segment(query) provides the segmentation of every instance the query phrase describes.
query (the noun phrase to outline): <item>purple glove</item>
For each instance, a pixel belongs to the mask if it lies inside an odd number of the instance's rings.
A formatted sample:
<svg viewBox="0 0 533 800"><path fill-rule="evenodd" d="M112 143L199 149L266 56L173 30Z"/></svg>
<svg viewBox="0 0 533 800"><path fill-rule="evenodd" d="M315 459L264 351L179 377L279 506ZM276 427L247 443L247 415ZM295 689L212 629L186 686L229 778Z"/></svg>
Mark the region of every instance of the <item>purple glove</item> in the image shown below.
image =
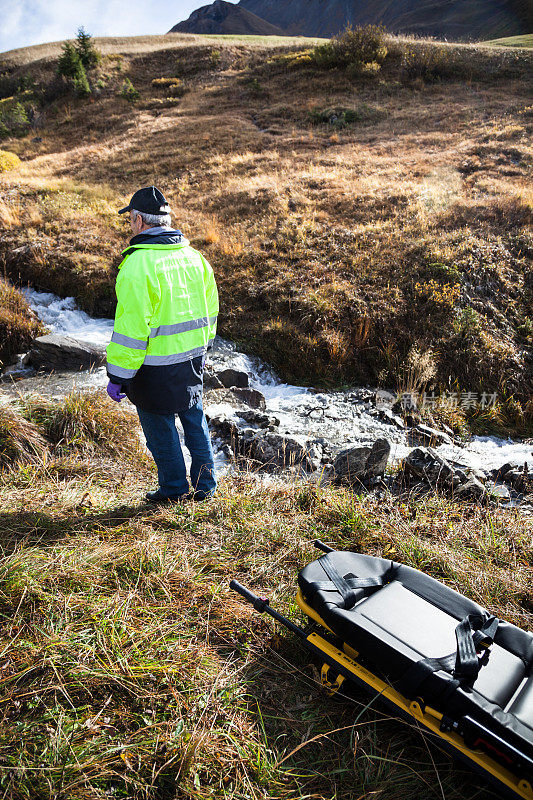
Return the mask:
<svg viewBox="0 0 533 800"><path fill-rule="evenodd" d="M118 403L127 396L125 395L127 394L121 393L122 385L111 382L110 380L106 389L106 390L110 398L114 401Z"/></svg>

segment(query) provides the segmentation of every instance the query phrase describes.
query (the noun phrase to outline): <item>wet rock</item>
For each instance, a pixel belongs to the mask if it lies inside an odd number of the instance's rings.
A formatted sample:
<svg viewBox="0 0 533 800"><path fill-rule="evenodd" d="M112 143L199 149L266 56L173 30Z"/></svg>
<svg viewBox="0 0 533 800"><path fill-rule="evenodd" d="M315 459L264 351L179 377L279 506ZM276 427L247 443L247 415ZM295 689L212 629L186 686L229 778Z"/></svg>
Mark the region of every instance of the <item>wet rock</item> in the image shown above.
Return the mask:
<svg viewBox="0 0 533 800"><path fill-rule="evenodd" d="M481 500L485 498L487 494L487 491L485 487L475 476L471 475L467 480L454 487L454 493L456 497L463 498L469 498L477 500Z"/></svg>
<svg viewBox="0 0 533 800"><path fill-rule="evenodd" d="M428 483L434 487L438 485L452 485L454 476L459 477L459 470L455 469L447 460L440 456L430 448L416 448L404 459L403 466L403 471L406 478L414 478ZM466 474L462 473L462 477L466 478Z"/></svg>
<svg viewBox="0 0 533 800"><path fill-rule="evenodd" d="M246 410L237 412L239 417L243 419L248 423L257 425L260 428L274 428L279 426L280 420L273 416L269 416L261 411L257 410Z"/></svg>
<svg viewBox="0 0 533 800"><path fill-rule="evenodd" d="M505 484L509 485L518 492L526 492L533 488L533 473L530 473L527 462L518 467L515 466L505 470L503 477L501 474L501 467L498 474Z"/></svg>
<svg viewBox="0 0 533 800"><path fill-rule="evenodd" d="M209 389L206 390L204 405L205 407L214 404L226 403L234 408L235 410L240 409L244 410L252 408L261 411L266 410L266 401L264 395L260 392L254 389L236 387L229 389L223 388Z"/></svg>
<svg viewBox="0 0 533 800"><path fill-rule="evenodd" d="M513 469L513 465L507 462L499 468L494 470L492 470L492 474L495 480L503 479L505 475Z"/></svg>
<svg viewBox="0 0 533 800"><path fill-rule="evenodd" d="M444 444L453 444L453 439L448 434L421 423L410 429L408 436L408 443L411 445L425 445L431 447L435 447Z"/></svg>
<svg viewBox="0 0 533 800"><path fill-rule="evenodd" d="M487 497L487 490L483 484L471 471L469 475L465 470L456 465L451 463L435 452L432 448L415 448L403 461L403 474L406 480L413 479L428 484L434 488L438 488L459 497L483 500Z"/></svg>
<svg viewBox="0 0 533 800"><path fill-rule="evenodd" d="M264 395L258 390L249 388L233 387L231 391L238 400L255 409L266 410L266 400Z"/></svg>
<svg viewBox="0 0 533 800"><path fill-rule="evenodd" d="M248 429L241 432L238 439L238 454L252 460L259 462L271 471L281 468L286 468L297 465L301 466L307 471L314 471L318 466L311 458L307 448L295 439L291 437L272 432L259 432Z"/></svg>
<svg viewBox="0 0 533 800"><path fill-rule="evenodd" d="M336 480L340 483L346 483L352 486L364 484L375 478L383 475L390 455L390 443L385 439L378 439L372 447L368 446L347 448L338 453L333 464Z"/></svg>
<svg viewBox="0 0 533 800"><path fill-rule="evenodd" d="M0 374L0 382L9 382L13 380L18 380L22 378L27 378L35 375L35 370L31 365L29 353L17 354L13 363L7 366Z"/></svg>
<svg viewBox="0 0 533 800"><path fill-rule="evenodd" d="M384 422L395 426L400 429L405 429L405 425L401 417L393 412L390 408L380 407L375 410L375 416L379 419Z"/></svg>
<svg viewBox="0 0 533 800"><path fill-rule="evenodd" d="M232 388L236 387L241 388L247 388L249 385L249 377L247 373L233 368L228 368L216 373L216 376L222 385L227 388Z"/></svg>
<svg viewBox="0 0 533 800"><path fill-rule="evenodd" d="M105 349L84 341L80 341L71 337L54 334L49 334L37 338L33 341L30 353L31 365L38 369L61 371L66 371L84 369L102 365L105 360Z"/></svg>
<svg viewBox="0 0 533 800"><path fill-rule="evenodd" d="M234 458L234 453L230 445L226 443L220 447L220 451L228 461L232 461Z"/></svg>
<svg viewBox="0 0 533 800"><path fill-rule="evenodd" d="M381 408L391 410L395 403L397 399L396 395L383 389L379 389L372 395L372 401L377 408Z"/></svg>
<svg viewBox="0 0 533 800"><path fill-rule="evenodd" d="M322 447L320 443L316 441L309 441L307 445L307 451L309 456L312 461L316 464L322 463L324 456L324 452Z"/></svg>
<svg viewBox="0 0 533 800"><path fill-rule="evenodd" d="M219 389L224 387L222 383L212 369L206 368L203 375L203 381L204 389Z"/></svg>
<svg viewBox="0 0 533 800"><path fill-rule="evenodd" d="M223 414L210 416L207 412L206 417L213 432L230 447L233 455L260 463L268 470L272 472L297 465L308 471L313 471L319 468L322 450L318 451L313 443L303 444L292 437L263 427L260 429L247 427L241 428L234 421ZM266 418L270 428L272 422L280 422L259 412L243 411L237 413L240 418L253 424L257 424L257 419L263 426Z"/></svg>

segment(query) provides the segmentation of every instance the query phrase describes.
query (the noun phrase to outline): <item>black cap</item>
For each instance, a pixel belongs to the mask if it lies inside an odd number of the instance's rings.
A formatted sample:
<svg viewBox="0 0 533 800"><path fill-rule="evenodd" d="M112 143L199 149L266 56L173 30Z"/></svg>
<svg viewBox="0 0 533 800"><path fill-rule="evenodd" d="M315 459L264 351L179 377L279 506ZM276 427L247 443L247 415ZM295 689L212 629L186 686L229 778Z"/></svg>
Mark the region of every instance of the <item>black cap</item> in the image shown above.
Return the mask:
<svg viewBox="0 0 533 800"><path fill-rule="evenodd" d="M149 214L156 215L165 215L170 213L170 208L162 192L156 186L150 186L139 189L132 197L129 204L117 212L123 214L133 209Z"/></svg>

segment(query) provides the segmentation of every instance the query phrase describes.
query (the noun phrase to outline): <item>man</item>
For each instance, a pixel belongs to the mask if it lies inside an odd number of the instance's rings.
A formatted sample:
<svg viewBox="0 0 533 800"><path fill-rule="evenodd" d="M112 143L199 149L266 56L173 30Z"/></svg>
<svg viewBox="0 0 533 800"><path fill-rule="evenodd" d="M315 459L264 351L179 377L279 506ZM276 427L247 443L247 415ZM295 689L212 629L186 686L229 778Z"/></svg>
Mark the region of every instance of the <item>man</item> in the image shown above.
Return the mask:
<svg viewBox="0 0 533 800"><path fill-rule="evenodd" d="M129 213L133 236L121 262L116 283L117 304L113 334L107 352L108 395L117 403L127 396L136 406L147 444L157 466L159 488L146 494L148 502L163 503L187 499L203 500L215 493L216 485L212 448L202 405L203 374L206 352L211 346L215 335L218 310L218 294L212 268L203 256L191 247L181 232L171 227L170 209L160 189L150 186L138 190L119 214ZM190 474L192 493L189 488L183 455L175 422L175 413L179 416L184 430L185 442L192 459Z"/></svg>

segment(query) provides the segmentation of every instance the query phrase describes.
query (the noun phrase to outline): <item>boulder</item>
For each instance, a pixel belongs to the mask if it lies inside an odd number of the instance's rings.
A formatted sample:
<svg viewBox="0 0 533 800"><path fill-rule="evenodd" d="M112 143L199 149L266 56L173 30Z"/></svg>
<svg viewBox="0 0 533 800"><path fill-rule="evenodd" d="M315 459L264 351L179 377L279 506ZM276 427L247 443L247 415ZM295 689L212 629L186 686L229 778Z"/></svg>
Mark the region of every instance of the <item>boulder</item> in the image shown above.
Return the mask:
<svg viewBox="0 0 533 800"><path fill-rule="evenodd" d="M373 479L382 476L385 471L390 453L390 443L385 439L377 439L372 447L368 446L348 448L339 452L334 462L333 466L337 482L346 483L352 486L367 483Z"/></svg>
<svg viewBox="0 0 533 800"><path fill-rule="evenodd" d="M247 373L233 368L228 368L216 373L216 377L225 388L232 388L236 387L241 388L247 388L249 385L249 377Z"/></svg>
<svg viewBox="0 0 533 800"><path fill-rule="evenodd" d="M499 468L491 471L494 478L494 480L503 480L505 475L513 469L513 465L507 462Z"/></svg>
<svg viewBox="0 0 533 800"><path fill-rule="evenodd" d="M74 338L57 334L49 334L36 338L32 343L30 354L31 364L38 369L61 371L80 370L102 365L105 361L105 349L90 343L78 340Z"/></svg>
<svg viewBox="0 0 533 800"><path fill-rule="evenodd" d="M529 473L527 462L521 467L515 467L505 473L503 480L507 485L509 485L518 492L525 492L532 488L533 488L533 474Z"/></svg>
<svg viewBox="0 0 533 800"><path fill-rule="evenodd" d="M233 421L229 419L223 414L212 416L206 412L205 414L206 420L217 436L218 436L228 443L236 446L239 436L239 430L237 426Z"/></svg>
<svg viewBox="0 0 533 800"><path fill-rule="evenodd" d="M266 408L266 401L264 395L260 392L254 389L244 388L237 388L227 389L223 387L212 389L206 387L206 392L204 406L207 407L212 404L226 403L236 410L240 409L244 410L249 409L255 409L262 413Z"/></svg>
<svg viewBox="0 0 533 800"><path fill-rule="evenodd" d="M413 479L428 484L434 488L438 488L461 498L473 498L477 500L484 500L487 496L487 490L481 481L470 470L469 474L459 466L451 463L436 453L433 449L429 448L415 448L403 461L403 476L408 480Z"/></svg>
<svg viewBox="0 0 533 800"><path fill-rule="evenodd" d="M249 388L233 387L231 390L233 395L241 402L244 403L250 407L255 409L266 410L266 400L264 395L259 391L255 389Z"/></svg>
<svg viewBox="0 0 533 800"><path fill-rule="evenodd" d="M434 487L441 485L453 485L454 475L457 479L457 485L464 480L466 480L466 474L451 465L447 460L440 456L431 448L416 448L409 453L403 463L403 470L405 478L413 478L428 483Z"/></svg>
<svg viewBox="0 0 533 800"><path fill-rule="evenodd" d="M305 446L292 437L269 431L265 432L248 429L239 434L238 449L239 455L258 461L266 467L273 471L278 468L285 468L298 465L307 471L314 471L317 467Z"/></svg>
<svg viewBox="0 0 533 800"><path fill-rule="evenodd" d="M456 487L454 487L454 495L459 498L469 498L477 500L483 500L487 495L487 490L485 487L475 476L471 475L467 480L461 483Z"/></svg>

